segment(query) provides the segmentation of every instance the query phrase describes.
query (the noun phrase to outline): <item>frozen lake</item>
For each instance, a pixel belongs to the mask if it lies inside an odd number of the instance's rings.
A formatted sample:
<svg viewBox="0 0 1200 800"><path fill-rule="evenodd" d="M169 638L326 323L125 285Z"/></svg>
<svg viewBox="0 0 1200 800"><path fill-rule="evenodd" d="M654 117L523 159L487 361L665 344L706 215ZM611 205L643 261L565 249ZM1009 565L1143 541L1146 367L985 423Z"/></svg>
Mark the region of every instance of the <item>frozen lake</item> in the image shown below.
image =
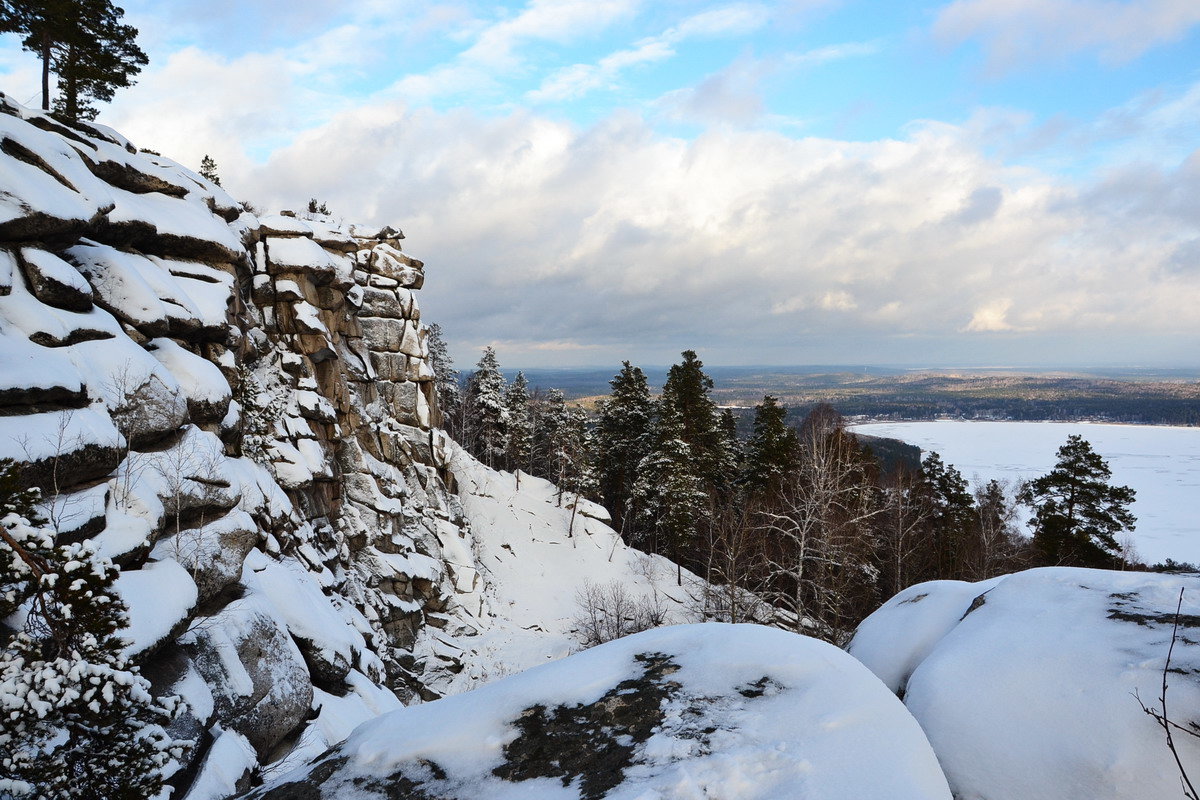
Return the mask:
<svg viewBox="0 0 1200 800"><path fill-rule="evenodd" d="M944 461L953 465L974 485L992 479L1029 479L1045 474L1054 466L1056 453L1070 434L1081 434L1110 465L1113 483L1131 486L1138 494L1131 509L1138 520L1133 539L1143 560L1150 564L1170 557L1181 561L1200 562L1200 428L1045 422L985 422L946 420L927 422L882 423L854 426L855 432L894 438L940 453Z"/></svg>

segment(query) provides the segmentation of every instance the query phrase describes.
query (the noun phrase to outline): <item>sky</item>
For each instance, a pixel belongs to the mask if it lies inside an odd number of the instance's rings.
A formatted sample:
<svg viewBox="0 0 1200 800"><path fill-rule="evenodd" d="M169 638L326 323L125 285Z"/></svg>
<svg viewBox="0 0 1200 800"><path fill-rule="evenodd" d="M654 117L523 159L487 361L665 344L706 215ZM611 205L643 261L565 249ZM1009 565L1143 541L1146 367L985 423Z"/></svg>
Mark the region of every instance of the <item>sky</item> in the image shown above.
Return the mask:
<svg viewBox="0 0 1200 800"><path fill-rule="evenodd" d="M506 3L294 0L126 0L123 5L151 64L101 112L100 121L194 169L210 153L230 193L266 211L324 201L339 219L404 229L406 252L426 262L423 319L440 324L459 367L469 367L489 344L505 366L664 365L691 348L711 365L860 364L987 366L1200 365L1200 3L1195 0L534 0ZM39 63L11 35L0 37L0 91L36 105Z"/></svg>

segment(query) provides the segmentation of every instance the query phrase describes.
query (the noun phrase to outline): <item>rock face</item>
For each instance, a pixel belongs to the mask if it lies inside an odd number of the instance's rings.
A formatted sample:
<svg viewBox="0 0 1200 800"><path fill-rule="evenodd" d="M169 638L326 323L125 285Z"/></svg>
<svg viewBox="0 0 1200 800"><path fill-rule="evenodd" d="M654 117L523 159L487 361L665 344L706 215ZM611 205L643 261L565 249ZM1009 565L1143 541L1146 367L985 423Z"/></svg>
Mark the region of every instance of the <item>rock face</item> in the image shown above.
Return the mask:
<svg viewBox="0 0 1200 800"><path fill-rule="evenodd" d="M66 125L0 96L0 410L0 455L20 462L23 483L43 488L46 512L61 538L91 538L124 569L119 588L131 608L130 648L160 691L181 693L191 706L189 734L200 740L195 762L177 773L177 796L216 797L224 774L242 780L261 766L319 753L365 718L464 686L465 640L478 637L491 613L472 559L471 531L451 491L450 443L439 429L424 329L413 293L424 284L423 264L402 252L399 230L339 227L327 219L251 215L219 187L166 158L143 152L106 127L84 123ZM209 761L241 754L241 769Z"/></svg>
<svg viewBox="0 0 1200 800"><path fill-rule="evenodd" d="M697 797L778 798L949 800L950 794L936 760L918 726L899 703L862 665L828 644L775 629L711 623L650 630L526 672L469 693L394 712L366 724L317 761L245 795L256 800L330 800L344 797L413 800L517 797L576 798L580 800Z"/></svg>
<svg viewBox="0 0 1200 800"><path fill-rule="evenodd" d="M973 585L949 580L911 586L862 622L849 649L899 695L927 733L956 797L1035 800L1166 800L1181 796L1179 773L1167 747L1164 732L1138 703L1157 707L1181 589L1185 590L1179 631L1168 674L1168 712L1173 722L1190 729L1200 722L1200 641L1200 579L1193 575L1171 575L1045 567ZM1188 735L1174 736L1184 765L1200 764L1200 741Z"/></svg>
<svg viewBox="0 0 1200 800"><path fill-rule="evenodd" d="M592 504L565 499L545 481L490 472L439 431L432 371L415 293L424 283L424 265L401 250L402 233L391 227L338 226L326 218L250 215L220 187L168 159L140 151L113 130L85 123L68 126L0 96L0 457L19 461L23 483L43 489L44 513L61 539L90 539L123 569L117 587L131 610L127 649L162 694L181 694L191 708L176 732L198 743L191 762L174 773L175 798L214 800L318 756L364 719L461 690L570 652L576 591L585 580L612 581L670 607L673 620L686 619L690 589L674 587L674 565L628 550ZM464 506L480 521L473 530Z"/></svg>

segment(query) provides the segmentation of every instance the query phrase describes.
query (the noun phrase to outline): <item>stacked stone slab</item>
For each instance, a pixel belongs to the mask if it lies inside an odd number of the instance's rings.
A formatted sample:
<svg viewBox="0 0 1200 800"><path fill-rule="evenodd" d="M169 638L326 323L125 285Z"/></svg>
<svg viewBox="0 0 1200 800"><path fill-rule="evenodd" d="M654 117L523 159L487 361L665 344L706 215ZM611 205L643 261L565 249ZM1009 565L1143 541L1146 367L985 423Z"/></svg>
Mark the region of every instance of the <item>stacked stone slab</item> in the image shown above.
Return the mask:
<svg viewBox="0 0 1200 800"><path fill-rule="evenodd" d="M275 443L273 460L298 467L279 475L280 483L298 495L309 519L318 524L312 567L353 565L363 612L380 633L391 688L402 696L437 697L437 675L460 670L455 648L435 650L422 660L412 654L419 634L433 612L440 627L455 589L440 557L443 537L462 538L465 524L456 500L445 488L447 441L434 426L438 413L425 333L414 293L424 282L423 264L401 251L402 234L394 229L341 231L327 218L302 219L288 212L262 218L251 293L272 347L260 351L258 371L269 383L273 364L278 363L282 390L290 395L282 422L288 436ZM305 464L314 461L324 469L307 474Z"/></svg>

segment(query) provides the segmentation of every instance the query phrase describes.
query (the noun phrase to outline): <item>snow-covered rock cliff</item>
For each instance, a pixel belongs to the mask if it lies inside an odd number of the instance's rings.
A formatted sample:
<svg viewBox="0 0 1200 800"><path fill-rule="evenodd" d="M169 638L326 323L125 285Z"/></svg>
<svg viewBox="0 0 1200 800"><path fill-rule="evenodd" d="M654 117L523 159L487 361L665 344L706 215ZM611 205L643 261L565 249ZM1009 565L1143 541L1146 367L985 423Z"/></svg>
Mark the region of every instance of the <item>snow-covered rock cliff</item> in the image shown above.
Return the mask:
<svg viewBox="0 0 1200 800"><path fill-rule="evenodd" d="M256 218L214 183L164 157L139 150L110 128L86 123L68 125L0 97L0 456L19 461L23 483L43 488L45 512L61 540L91 539L123 569L117 586L130 607L129 649L159 691L183 694L191 709L176 731L198 741L196 757L175 775L176 797L214 798L243 787L252 771L290 768L345 737L357 723L401 706L458 691L569 652L575 593L583 579L616 580L683 613L689 599L668 564L626 551L598 508L581 504L577 521L545 482L494 473L476 464L441 432L416 291L424 281L423 265L400 250L401 233L283 215Z"/></svg>

